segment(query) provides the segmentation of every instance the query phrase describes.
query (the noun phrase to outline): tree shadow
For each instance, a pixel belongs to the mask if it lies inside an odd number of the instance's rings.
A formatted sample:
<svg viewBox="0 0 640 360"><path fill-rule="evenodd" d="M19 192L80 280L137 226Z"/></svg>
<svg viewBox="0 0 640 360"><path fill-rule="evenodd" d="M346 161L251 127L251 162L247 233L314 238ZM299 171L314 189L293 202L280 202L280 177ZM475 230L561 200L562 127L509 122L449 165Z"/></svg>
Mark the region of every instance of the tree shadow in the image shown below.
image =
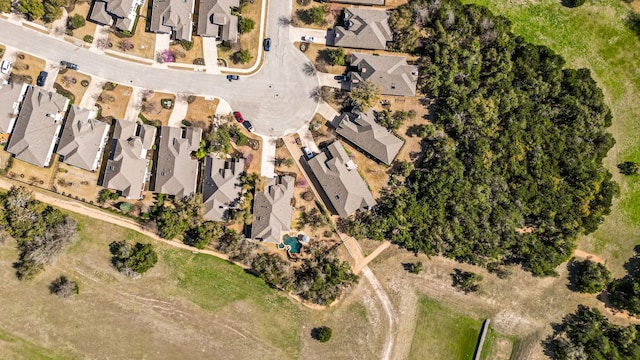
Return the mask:
<svg viewBox="0 0 640 360"><path fill-rule="evenodd" d="M624 22L625 26L633 32L636 36L640 38L640 14L635 12L636 11L630 11L627 17Z"/></svg>
<svg viewBox="0 0 640 360"><path fill-rule="evenodd" d="M580 266L576 258L572 258L567 264L568 273L567 278L568 282L567 287L570 291L574 292L578 291L575 285L576 280L578 271L580 270Z"/></svg>
<svg viewBox="0 0 640 360"><path fill-rule="evenodd" d="M635 255L630 258L629 259L623 266L629 275L636 277L640 276L640 245L636 245L634 248Z"/></svg>

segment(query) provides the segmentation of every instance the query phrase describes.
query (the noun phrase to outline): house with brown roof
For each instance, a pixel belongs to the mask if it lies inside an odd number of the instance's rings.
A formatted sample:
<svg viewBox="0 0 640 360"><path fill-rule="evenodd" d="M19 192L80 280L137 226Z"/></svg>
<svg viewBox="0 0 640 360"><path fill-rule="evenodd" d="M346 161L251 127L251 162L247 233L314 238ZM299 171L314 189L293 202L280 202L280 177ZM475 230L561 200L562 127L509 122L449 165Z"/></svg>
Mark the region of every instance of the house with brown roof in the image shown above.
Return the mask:
<svg viewBox="0 0 640 360"><path fill-rule="evenodd" d="M199 4L198 23L197 34L204 37L213 37L219 40L224 41L236 42L238 39L238 17L232 14L232 9L239 8L240 4L240 0L200 0Z"/></svg>
<svg viewBox="0 0 640 360"><path fill-rule="evenodd" d="M350 158L342 145L338 140L325 147L323 151L307 161L309 167L313 176L317 186L322 190L323 200L327 206L332 212L337 214L342 217L346 217L358 210L368 210L373 207L376 203L367 185L358 172L356 164Z"/></svg>
<svg viewBox="0 0 640 360"><path fill-rule="evenodd" d="M208 156L204 158L204 173L202 191L205 211L204 216L206 220L215 221L224 221L228 220L229 210L238 207L242 194L242 185L241 178L244 173L244 159L240 158L224 159Z"/></svg>
<svg viewBox="0 0 640 360"><path fill-rule="evenodd" d="M183 198L195 193L199 169L198 160L191 154L198 150L202 136L202 129L193 127L189 127L181 128L177 127L161 126L160 132L155 171L152 183L152 188L154 192L161 193L173 196L177 198Z"/></svg>
<svg viewBox="0 0 640 360"><path fill-rule="evenodd" d="M40 88L30 86L28 88L7 147L8 152L15 155L17 159L42 167L48 167L58 138L69 103L67 98L59 94L46 91Z"/></svg>
<svg viewBox="0 0 640 360"><path fill-rule="evenodd" d="M13 129L20 109L20 105L22 102L27 91L28 85L20 83L12 82L8 84L0 87L0 134L10 134Z"/></svg>
<svg viewBox="0 0 640 360"><path fill-rule="evenodd" d="M57 148L56 153L61 155L63 162L89 171L93 171L97 170L104 149L108 140L110 125L104 122L95 119L95 112L90 110L72 106L69 111Z"/></svg>
<svg viewBox="0 0 640 360"><path fill-rule="evenodd" d="M259 241L273 243L277 244L281 242L282 233L290 231L293 209L291 202L293 196L295 184L295 178L291 176L277 176L269 180L264 191L255 193L253 212L253 221L251 225L251 238Z"/></svg>
<svg viewBox="0 0 640 360"><path fill-rule="evenodd" d="M115 27L122 31L132 31L138 14L138 8L144 4L144 0L94 0L92 7L87 18L89 20L102 25L112 26L115 22Z"/></svg>
<svg viewBox="0 0 640 360"><path fill-rule="evenodd" d="M381 50L386 49L387 43L393 40L393 34L388 22L389 18L389 12L382 10L376 10L372 9L351 7L344 10L343 22L343 26L336 26L332 32L333 36L332 42L334 46L338 46L350 48Z"/></svg>
<svg viewBox="0 0 640 360"><path fill-rule="evenodd" d="M178 40L191 41L192 38L193 24L192 18L195 5L195 0L152 0L151 15L151 19L149 25L149 31L156 33L160 33L171 34L171 39Z"/></svg>
<svg viewBox="0 0 640 360"><path fill-rule="evenodd" d="M111 143L109 156L102 179L101 185L107 188L115 190L121 193L121 195L129 199L141 199L148 176L149 161L146 157L147 151L153 147L155 140L156 128L149 125L143 125L136 122L120 120L114 120L114 131Z"/></svg>
<svg viewBox="0 0 640 360"><path fill-rule="evenodd" d="M361 83L365 81L370 81L378 85L383 95L411 96L415 96L418 78L418 65L408 65L405 56L378 56L370 54L358 53L352 53L350 61L350 69L347 75L348 79L347 85L349 90L356 87Z"/></svg>
<svg viewBox="0 0 640 360"><path fill-rule="evenodd" d="M332 125L336 128L336 133L359 149L387 165L391 164L404 144L403 140L397 137L385 128L378 124L375 119L375 113L371 108L366 112L362 112L358 110L342 113L333 120Z"/></svg>

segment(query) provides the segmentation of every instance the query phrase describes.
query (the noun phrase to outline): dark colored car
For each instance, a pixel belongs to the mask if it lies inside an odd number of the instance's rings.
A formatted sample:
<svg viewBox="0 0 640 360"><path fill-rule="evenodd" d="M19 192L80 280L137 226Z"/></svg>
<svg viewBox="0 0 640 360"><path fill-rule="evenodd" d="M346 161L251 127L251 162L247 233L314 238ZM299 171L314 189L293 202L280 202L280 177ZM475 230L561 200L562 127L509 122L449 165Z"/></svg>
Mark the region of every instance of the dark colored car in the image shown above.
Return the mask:
<svg viewBox="0 0 640 360"><path fill-rule="evenodd" d="M340 82L345 81L347 80L347 76L345 75L337 75L339 76L334 76L334 80L336 80Z"/></svg>
<svg viewBox="0 0 640 360"><path fill-rule="evenodd" d="M255 131L255 129L250 122L245 120L242 124L248 131L253 132Z"/></svg>
<svg viewBox="0 0 640 360"><path fill-rule="evenodd" d="M239 80L239 76L237 75L227 75L226 78L229 81L235 80Z"/></svg>
<svg viewBox="0 0 640 360"><path fill-rule="evenodd" d="M37 86L44 86L45 82L47 78L48 74L46 71L41 71L38 76L37 79Z"/></svg>
<svg viewBox="0 0 640 360"><path fill-rule="evenodd" d="M237 111L232 113L235 118L239 123L243 123L245 121L241 113Z"/></svg>
<svg viewBox="0 0 640 360"><path fill-rule="evenodd" d="M270 51L271 41L271 39L269 38L265 38L263 44L265 52L266 51Z"/></svg>
<svg viewBox="0 0 640 360"><path fill-rule="evenodd" d="M66 68L74 70L78 70L78 65L70 62L65 61L61 61L60 64L62 66Z"/></svg>

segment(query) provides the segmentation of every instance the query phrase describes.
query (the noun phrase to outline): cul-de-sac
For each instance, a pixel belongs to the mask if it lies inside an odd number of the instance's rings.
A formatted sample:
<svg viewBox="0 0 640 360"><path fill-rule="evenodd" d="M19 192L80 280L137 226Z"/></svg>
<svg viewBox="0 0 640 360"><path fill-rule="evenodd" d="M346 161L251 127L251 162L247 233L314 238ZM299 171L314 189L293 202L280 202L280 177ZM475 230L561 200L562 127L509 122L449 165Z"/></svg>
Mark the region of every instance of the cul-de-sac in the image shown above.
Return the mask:
<svg viewBox="0 0 640 360"><path fill-rule="evenodd" d="M0 359L372 359L391 360L640 359L640 25L640 0L0 0L0 300Z"/></svg>

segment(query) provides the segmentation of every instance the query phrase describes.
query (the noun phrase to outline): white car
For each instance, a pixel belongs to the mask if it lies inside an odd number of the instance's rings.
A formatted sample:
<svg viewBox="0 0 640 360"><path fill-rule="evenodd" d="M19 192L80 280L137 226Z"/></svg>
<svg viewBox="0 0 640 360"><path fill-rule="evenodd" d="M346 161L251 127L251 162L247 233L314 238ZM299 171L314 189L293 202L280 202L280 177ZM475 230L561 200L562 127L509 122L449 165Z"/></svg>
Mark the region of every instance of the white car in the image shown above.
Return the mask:
<svg viewBox="0 0 640 360"><path fill-rule="evenodd" d="M3 74L7 74L11 72L12 64L13 63L7 60L3 60L1 65L0 70Z"/></svg>
<svg viewBox="0 0 640 360"><path fill-rule="evenodd" d="M302 151L303 151L308 161L309 160L313 158L315 154L307 147L305 146L306 147L302 147Z"/></svg>
<svg viewBox="0 0 640 360"><path fill-rule="evenodd" d="M303 36L302 39L303 41L312 43L315 42L315 37L311 36Z"/></svg>

